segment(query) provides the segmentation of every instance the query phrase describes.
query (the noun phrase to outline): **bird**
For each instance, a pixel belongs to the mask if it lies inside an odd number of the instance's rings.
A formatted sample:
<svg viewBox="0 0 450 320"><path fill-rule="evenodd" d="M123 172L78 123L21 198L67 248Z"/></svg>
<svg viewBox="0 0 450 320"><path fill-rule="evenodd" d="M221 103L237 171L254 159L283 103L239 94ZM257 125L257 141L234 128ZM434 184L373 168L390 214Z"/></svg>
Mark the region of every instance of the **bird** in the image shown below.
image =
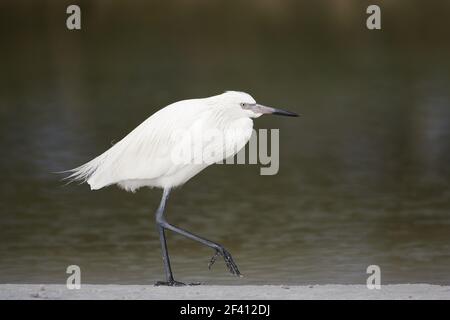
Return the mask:
<svg viewBox="0 0 450 320"><path fill-rule="evenodd" d="M297 113L258 104L250 94L239 91L227 91L221 94L209 97L184 100L170 104L153 114L122 139L94 159L78 167L63 172L70 174L63 179L88 184L92 190L98 190L111 185L117 185L124 190L133 192L143 187L158 188L162 189L162 197L155 214L155 219L161 247L165 281L158 281L154 285L181 286L186 284L175 280L172 272L166 238L166 231L171 231L198 242L214 250L214 254L209 263L208 268L212 266L218 257L222 257L232 275L242 276L230 253L221 245L176 226L168 222L164 213L171 190L182 185L210 165L233 156L246 145L251 136L253 128L253 119L268 114L297 117ZM201 157L208 153L207 160Z"/></svg>

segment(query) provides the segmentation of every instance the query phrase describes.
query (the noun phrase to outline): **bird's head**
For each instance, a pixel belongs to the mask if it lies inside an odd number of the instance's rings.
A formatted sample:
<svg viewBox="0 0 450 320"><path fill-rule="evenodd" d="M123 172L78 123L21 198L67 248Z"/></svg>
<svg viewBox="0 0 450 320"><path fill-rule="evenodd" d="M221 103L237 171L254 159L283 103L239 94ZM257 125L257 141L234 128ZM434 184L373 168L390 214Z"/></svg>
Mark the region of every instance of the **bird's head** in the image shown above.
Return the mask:
<svg viewBox="0 0 450 320"><path fill-rule="evenodd" d="M286 116L297 117L298 115L296 113L284 110L266 106L257 103L252 96L244 92L234 91L227 91L222 95L226 95L226 99L231 103L239 107L251 118L257 118L264 114L270 114Z"/></svg>

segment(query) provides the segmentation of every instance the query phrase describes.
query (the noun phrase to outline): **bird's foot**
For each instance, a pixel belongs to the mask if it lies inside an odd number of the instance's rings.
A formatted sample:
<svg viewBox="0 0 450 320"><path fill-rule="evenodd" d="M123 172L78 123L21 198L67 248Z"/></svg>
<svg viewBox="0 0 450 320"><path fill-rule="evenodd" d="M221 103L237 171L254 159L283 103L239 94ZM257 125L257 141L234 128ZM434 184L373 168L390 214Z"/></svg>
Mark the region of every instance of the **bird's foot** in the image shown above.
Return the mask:
<svg viewBox="0 0 450 320"><path fill-rule="evenodd" d="M155 286L177 286L177 287L181 286L185 286L187 284L177 281L173 280L165 281L157 281L155 284Z"/></svg>
<svg viewBox="0 0 450 320"><path fill-rule="evenodd" d="M169 281L157 281L155 284L155 286L186 286L186 284L185 283L173 280ZM187 284L190 286L197 286L202 284L199 282L194 282Z"/></svg>
<svg viewBox="0 0 450 320"><path fill-rule="evenodd" d="M230 253L222 247L220 245L216 250L215 254L214 255L211 259L208 265L209 270L210 269L217 259L217 258L220 254L223 258L231 274L241 277L243 277L242 276L239 270Z"/></svg>
<svg viewBox="0 0 450 320"><path fill-rule="evenodd" d="M203 284L199 282L193 282L188 284L190 286L198 286Z"/></svg>

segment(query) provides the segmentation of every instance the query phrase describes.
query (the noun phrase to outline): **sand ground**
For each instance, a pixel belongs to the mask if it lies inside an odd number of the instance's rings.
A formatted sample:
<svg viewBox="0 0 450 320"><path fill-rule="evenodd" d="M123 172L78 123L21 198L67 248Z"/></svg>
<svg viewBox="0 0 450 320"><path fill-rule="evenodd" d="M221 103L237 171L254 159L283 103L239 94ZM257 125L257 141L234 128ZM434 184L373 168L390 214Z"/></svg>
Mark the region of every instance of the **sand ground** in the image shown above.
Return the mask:
<svg viewBox="0 0 450 320"><path fill-rule="evenodd" d="M285 286L265 285L257 286L253 285L245 286L216 286L212 285L177 287L157 287L150 285L82 285L79 290L68 290L65 285L47 284L38 285L34 284L0 284L0 299L106 299L212 299L235 300L266 299L450 299L450 286L444 286L424 284L408 284L382 285L381 289L370 290L364 285L335 285Z"/></svg>

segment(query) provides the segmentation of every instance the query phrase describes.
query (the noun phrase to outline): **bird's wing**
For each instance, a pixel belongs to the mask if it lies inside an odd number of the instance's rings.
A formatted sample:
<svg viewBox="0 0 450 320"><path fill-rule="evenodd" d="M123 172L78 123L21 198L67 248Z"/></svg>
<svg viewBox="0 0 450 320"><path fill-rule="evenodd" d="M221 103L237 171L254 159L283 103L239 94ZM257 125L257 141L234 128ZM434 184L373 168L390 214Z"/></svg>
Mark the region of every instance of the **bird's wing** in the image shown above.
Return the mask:
<svg viewBox="0 0 450 320"><path fill-rule="evenodd" d="M211 164L222 160L235 154L246 144L250 137L253 123L249 118L237 117L223 109L193 100L189 100L170 105L154 114L137 127L124 138L98 157L80 167L73 169L69 179L85 181L95 190L116 183L128 180L150 180L174 175L187 166L201 162ZM197 142L202 141L200 153L196 152ZM181 159L179 151L184 152L187 147L188 155L184 154Z"/></svg>
<svg viewBox="0 0 450 320"><path fill-rule="evenodd" d="M201 105L185 101L184 104L176 103L163 108L151 116L109 149L91 161L77 168L70 170L72 174L66 178L72 181L81 181L86 182L95 190L121 181L135 179L154 179L164 175L174 167L170 158L170 154L177 142L176 132L186 130L195 117L201 114L204 110Z"/></svg>

